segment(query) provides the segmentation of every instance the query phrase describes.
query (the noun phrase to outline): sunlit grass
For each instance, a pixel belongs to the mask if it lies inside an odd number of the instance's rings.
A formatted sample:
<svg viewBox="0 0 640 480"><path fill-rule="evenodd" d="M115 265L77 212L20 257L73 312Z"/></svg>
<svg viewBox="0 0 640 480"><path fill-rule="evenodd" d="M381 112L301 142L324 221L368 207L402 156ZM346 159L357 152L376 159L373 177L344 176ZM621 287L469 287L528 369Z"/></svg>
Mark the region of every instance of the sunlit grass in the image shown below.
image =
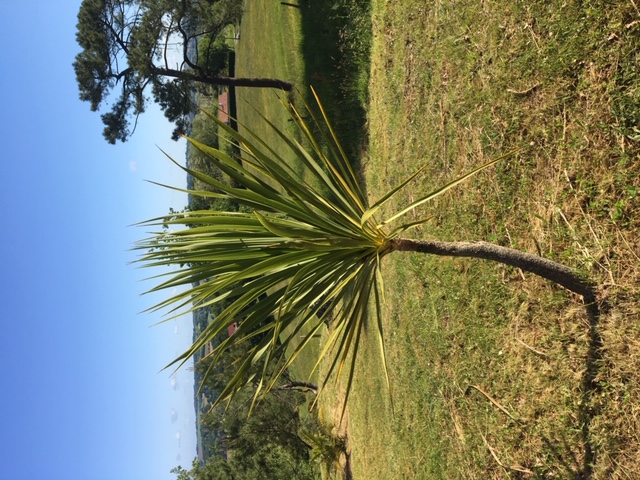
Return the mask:
<svg viewBox="0 0 640 480"><path fill-rule="evenodd" d="M637 62L637 23L626 28L639 17L632 2L618 5L532 2L526 4L461 2L454 5L407 0L400 3L373 1L373 52L369 110L370 146L364 170L370 196L383 192L428 159L426 181L434 183L502 150L523 147L519 158L486 172L469 188L441 197L428 207L435 221L413 232L415 238L486 240L555 258L588 272L603 286L600 293L613 307L599 321L604 347L593 395L583 384L591 342L586 314L567 293L519 271L483 262L437 259L415 255L391 256L382 265L386 280L385 343L395 408L394 417L384 396L376 394L380 385L374 366L359 362L349 409L348 428L355 478L530 478L509 468L513 466L536 472L531 478L572 478L591 470L595 478L634 478L639 476L638 405L640 400L638 306L640 225L637 201L629 199L639 184L638 144L619 130L639 109L630 105L638 90L622 81ZM525 425L521 427L470 385L477 385ZM409 188L395 198L390 211L416 194ZM364 341L361 359L376 353L377 343ZM586 444L596 453L595 464L585 466ZM487 445L505 466L500 467Z"/></svg>

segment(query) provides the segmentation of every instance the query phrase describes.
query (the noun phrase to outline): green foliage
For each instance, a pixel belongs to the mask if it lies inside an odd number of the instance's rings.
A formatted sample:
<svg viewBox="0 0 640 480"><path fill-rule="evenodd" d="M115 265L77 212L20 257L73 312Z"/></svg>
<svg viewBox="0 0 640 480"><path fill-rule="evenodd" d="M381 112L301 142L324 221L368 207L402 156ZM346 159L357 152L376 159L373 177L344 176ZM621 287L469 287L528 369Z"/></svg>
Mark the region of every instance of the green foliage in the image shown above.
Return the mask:
<svg viewBox="0 0 640 480"><path fill-rule="evenodd" d="M239 23L243 12L243 0L204 0L206 1L196 2L197 8L195 16L198 20L203 32L215 29L222 24L228 25L230 24ZM205 38L212 38L210 37L202 37Z"/></svg>
<svg viewBox="0 0 640 480"><path fill-rule="evenodd" d="M206 464L201 466L197 460L189 472L179 468L172 471L186 479L284 479L294 479L305 480L318 478L317 470L310 460L310 447L299 434L301 423L298 410L304 399L302 393L275 389L254 407L253 412L249 417L249 412L254 394L253 387L249 385L243 389L226 409L217 408L204 417L201 423L202 437L206 439L212 432L216 432L214 450L205 452ZM215 366L215 371L207 378L204 388L210 387L214 392L235 373L234 363L247 351L240 348L233 352L227 352ZM205 358L200 364L201 368L210 365Z"/></svg>
<svg viewBox="0 0 640 480"><path fill-rule="evenodd" d="M238 454L226 459L221 456L213 457L202 466L195 458L191 470L186 470L181 467L174 468L170 472L177 475L176 480L262 480L266 479L275 480L319 480L319 476L308 462L304 463L293 462L289 457L277 448L265 451L263 458L251 457L242 458Z"/></svg>
<svg viewBox="0 0 640 480"><path fill-rule="evenodd" d="M150 87L154 101L160 105L168 119L176 124L175 139L185 131L188 115L196 109L190 97L194 83L216 84L225 81L229 84L234 80L218 77L223 68L220 48L214 49L215 54L205 56L206 62L191 61L189 50L199 42L214 44L214 40L226 27L239 21L242 1L236 0L201 0L185 2L138 0L83 0L79 11L76 38L82 50L76 57L73 64L81 100L89 102L92 111L97 111L110 96L115 95L109 111L101 115L105 127L103 134L108 142L126 141L135 128L138 116L145 111L148 98L145 93ZM178 39L182 51L181 65L168 65L170 39Z"/></svg>
<svg viewBox="0 0 640 480"><path fill-rule="evenodd" d="M203 113L199 113L195 117L192 123L192 128L190 137L196 139L202 143L217 148L219 144L218 127L215 123L210 121L208 117ZM214 171L218 171L213 163L209 161L207 156L198 149L190 145L188 149L188 164L190 168L208 175L212 175Z"/></svg>
<svg viewBox="0 0 640 480"><path fill-rule="evenodd" d="M192 124L191 137L204 144L217 148L222 139L222 148L229 156L237 156L238 152L230 143L224 140L224 135L219 135L217 123L210 121L209 117L203 113L199 113L194 119ZM189 144L187 151L187 165L190 169L229 185L231 184L231 179L211 161L205 153ZM196 195L189 195L189 205L191 210L238 211L239 207L237 203L228 198L205 197ZM193 189L220 193L220 190L197 178L192 177Z"/></svg>
<svg viewBox="0 0 640 480"><path fill-rule="evenodd" d="M208 37L205 37L199 42L197 51L198 53L198 63L206 69L217 72L220 74L228 75L228 71L229 55L232 50L227 44L223 38L214 40Z"/></svg>
<svg viewBox="0 0 640 480"><path fill-rule="evenodd" d="M211 409L211 401L216 399L223 388L236 373L238 365L245 357L250 347L250 341L226 352L215 364L209 356L195 358L195 380L202 383L196 403L199 407L199 440L207 465L213 464L224 471L230 472L238 478L313 478L314 469L310 466L309 448L298 434L301 424L299 411L306 399L301 392L282 389L276 389L256 405L250 417L249 411L254 393L253 385L247 385L226 408ZM216 346L228 336L224 331L220 336L212 340L212 346ZM252 373L257 373L264 368L262 364L255 364Z"/></svg>
<svg viewBox="0 0 640 480"><path fill-rule="evenodd" d="M229 350L246 342L255 342L214 404L232 400L250 383L256 384L253 402L273 388L301 351L331 318L332 329L318 361L331 353L335 353L323 385L334 371L340 376L344 368L347 373L345 406L349 395L359 343L365 324L371 313L375 321L378 342L383 345L382 321L379 315L382 290L380 259L392 251L392 240L405 230L424 223L426 219L397 224L398 220L408 212L497 161L493 161L411 203L382 222L375 218L382 206L421 172L416 173L370 206L319 102L322 119L312 117L315 128L323 132L324 148L314 136L311 127L293 105L287 105L293 121L310 148L304 148L293 135L280 131L266 119L312 177L313 181L303 179L267 145L254 135L243 136L211 116L239 145L243 153L242 165L222 151L191 140L192 145L206 153L214 164L241 187L235 187L187 168L187 172L221 192L193 191L189 193L205 197L231 199L252 212L189 211L180 218L151 220L144 225L200 226L170 233L160 232L138 244L137 249L147 251L140 260L146 267L192 265L175 273L150 291L157 291L182 286L195 286L160 303L152 309L170 308L170 313L189 311L227 301L231 302L172 365L180 366L233 323L239 324L236 333L216 346L211 354L214 364ZM309 329L305 339L297 344L302 327ZM253 373L253 366L261 362L266 367L257 374ZM287 345L298 345L287 356ZM381 348L383 368L386 376L386 362ZM273 372L267 370L266 365L273 366Z"/></svg>
<svg viewBox="0 0 640 480"><path fill-rule="evenodd" d="M317 0L310 2L304 2L301 9L303 37L302 46L305 63L305 84L312 85L324 102L328 115L332 120L347 154L352 161L358 161L363 145L367 140L367 114L365 107L368 100L368 92L372 28L370 12L372 3L367 0Z"/></svg>
<svg viewBox="0 0 640 480"><path fill-rule="evenodd" d="M197 458L193 461L191 470L186 470L179 466L171 470L171 472L177 475L176 480L234 480L239 478L233 470L222 457L218 456L205 464L201 465Z"/></svg>
<svg viewBox="0 0 640 480"><path fill-rule="evenodd" d="M178 140L182 135L186 133L189 123L189 116L195 108L192 98L192 86L193 82L189 79L184 78L180 78L164 81L157 77L152 80L152 93L155 101L164 112L165 116L170 122L175 123L176 127L172 133L172 140ZM125 135L123 141L127 138Z"/></svg>
<svg viewBox="0 0 640 480"><path fill-rule="evenodd" d="M334 478L334 474L340 467L340 461L342 456L347 454L346 442L346 438L332 434L324 428L316 421L313 421L303 427L299 433L300 437L309 445L311 452L311 460L318 463L321 467L324 474L324 478Z"/></svg>
<svg viewBox="0 0 640 480"><path fill-rule="evenodd" d="M297 435L301 426L298 411L298 406L304 402L304 395L298 392L274 390L257 403L249 416L249 411L254 393L253 388L247 387L239 394L225 411L219 408L203 418L202 429L223 431L222 444L224 450L247 460L251 457L251 463L259 465L269 450L278 449L294 463L309 463L309 446ZM266 478L272 478L265 471L269 468L265 465L263 469Z"/></svg>

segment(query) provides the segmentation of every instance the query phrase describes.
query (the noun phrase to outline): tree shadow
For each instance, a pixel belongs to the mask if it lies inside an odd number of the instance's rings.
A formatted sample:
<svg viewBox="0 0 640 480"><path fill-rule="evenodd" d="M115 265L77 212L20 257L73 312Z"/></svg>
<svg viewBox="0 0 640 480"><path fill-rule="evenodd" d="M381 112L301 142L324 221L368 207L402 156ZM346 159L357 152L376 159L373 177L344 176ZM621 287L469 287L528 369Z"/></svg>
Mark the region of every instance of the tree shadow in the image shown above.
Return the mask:
<svg viewBox="0 0 640 480"><path fill-rule="evenodd" d="M600 389L597 379L599 370L603 359L603 341L599 331L599 325L602 311L608 311L609 307L606 302L598 302L595 295L584 297L585 307L589 322L587 352L585 361L586 367L581 380L581 399L578 409L578 419L580 426L583 456L581 463L576 457L572 448L566 441L562 441L563 445L559 446L557 440L553 440L544 435L540 437L554 458L564 469L573 480L589 480L593 478L595 465L597 460L595 446L591 437L590 430L592 420L598 413L593 404L593 397Z"/></svg>
<svg viewBox="0 0 640 480"><path fill-rule="evenodd" d="M599 413L593 405L593 396L599 391L600 386L597 380L598 374L603 358L603 342L599 329L601 313L610 309L605 301L599 302L594 294L585 296L585 308L588 319L588 337L587 352L585 362L586 367L581 380L581 399L578 409L578 419L580 427L583 455L582 462L579 462L573 453L571 447L565 441L562 448L555 444L547 437L543 435L542 439L558 463L576 480L592 480L594 473L594 469L597 460L595 446L591 437L590 431L592 420ZM567 455L571 456L572 462L567 461Z"/></svg>
<svg viewBox="0 0 640 480"><path fill-rule="evenodd" d="M589 340L586 361L586 368L582 380L582 397L579 410L579 418L581 425L581 431L584 448L584 457L582 466L576 475L576 480L587 480L593 477L596 454L590 433L591 422L594 417L598 413L593 406L593 395L599 391L600 386L597 380L598 372L603 360L603 341L599 329L599 325L602 311L608 311L610 306L605 302L599 303L594 295L592 298L585 298L587 312L589 324L588 338Z"/></svg>
<svg viewBox="0 0 640 480"><path fill-rule="evenodd" d="M346 480L353 480L353 475L351 465L351 454L347 451L344 453L345 457L345 465L343 471L343 479Z"/></svg>
<svg viewBox="0 0 640 480"><path fill-rule="evenodd" d="M302 54L305 62L304 83L306 89L313 87L320 99L345 151L353 166L357 171L360 164L360 158L368 137L366 106L368 98L368 82L372 25L370 17L362 13L368 10L370 2L361 0L299 0L299 9L301 16L302 40ZM308 99L311 95L309 89L304 94ZM358 42L353 41L356 35Z"/></svg>
<svg viewBox="0 0 640 480"><path fill-rule="evenodd" d="M562 478L569 478L575 480L591 480L594 475L594 470L597 460L596 446L590 432L592 421L599 412L594 405L594 395L598 393L601 387L598 381L600 367L604 358L603 353L603 341L599 331L599 325L602 312L609 312L609 306L605 301L598 302L594 295L585 295L585 308L588 318L589 325L587 335L587 351L585 361L585 368L581 381L581 396L577 412L577 417L580 427L580 445L577 449L575 442L570 442L565 438L551 438L543 434L538 435L545 446L544 450L548 452L556 465L564 471ZM500 461L491 447L483 437L486 445L500 466L507 470L518 478L556 478L556 474L549 474L518 466L509 466ZM466 396L473 390L480 392L484 396L505 414L524 432L530 431L533 425L525 420L513 416L487 393L477 386L470 384L465 392ZM577 455L581 451L581 460Z"/></svg>

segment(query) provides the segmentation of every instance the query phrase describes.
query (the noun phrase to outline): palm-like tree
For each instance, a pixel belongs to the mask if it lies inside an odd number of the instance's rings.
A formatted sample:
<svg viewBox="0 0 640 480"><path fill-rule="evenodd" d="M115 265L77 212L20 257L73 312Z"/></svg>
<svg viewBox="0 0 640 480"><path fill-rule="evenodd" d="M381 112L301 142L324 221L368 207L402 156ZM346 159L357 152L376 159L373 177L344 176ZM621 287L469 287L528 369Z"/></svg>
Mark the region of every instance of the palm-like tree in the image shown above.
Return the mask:
<svg viewBox="0 0 640 480"><path fill-rule="evenodd" d="M417 241L400 237L406 230L425 223L428 219L402 223L403 215L509 155L503 155L413 202L386 219L378 219L381 207L418 175L420 170L370 206L319 101L320 115L302 114L291 104L285 104L302 137L302 142L265 119L309 173L304 179L268 145L250 131L244 136L209 115L242 149L242 163L222 151L189 139L193 146L205 153L215 165L233 180L234 187L190 169L186 171L217 191L189 191L193 195L229 199L244 207L245 212L191 211L170 218L160 217L143 224L169 227L140 242L136 248L145 250L140 261L146 266L182 266L177 272L169 273L152 291L188 285L188 289L153 307L180 313L225 302L226 307L200 335L189 349L171 364L180 366L234 322L238 325L237 331L218 345L212 352L213 364L229 349L243 342L252 344L248 354L216 403L230 399L248 383L256 384L256 396L269 390L330 317L331 329L315 368L330 351L334 352L325 380L335 371L339 376L345 366L348 373L345 404L351 387L360 338L367 318L374 317L382 355L382 363L387 378L380 307L383 290L382 258L395 251L411 251L441 255L475 257L497 261L537 274L585 297L586 303L595 301L594 286L571 269L544 258L488 243ZM256 374L255 365L263 363L264 369ZM285 356L287 346L296 345L292 352ZM321 131L322 144L313 131Z"/></svg>

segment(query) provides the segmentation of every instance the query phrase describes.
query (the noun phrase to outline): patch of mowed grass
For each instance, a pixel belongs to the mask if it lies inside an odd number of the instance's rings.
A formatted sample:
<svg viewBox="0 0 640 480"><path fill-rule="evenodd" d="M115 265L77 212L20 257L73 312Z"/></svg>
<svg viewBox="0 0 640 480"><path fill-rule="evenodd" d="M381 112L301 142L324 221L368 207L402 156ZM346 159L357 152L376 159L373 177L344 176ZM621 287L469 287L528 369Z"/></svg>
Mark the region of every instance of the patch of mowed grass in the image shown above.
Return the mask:
<svg viewBox="0 0 640 480"><path fill-rule="evenodd" d="M366 115L364 106L368 97L368 88L371 27L370 6L369 1L325 0L284 2L260 1L247 3L240 28L240 40L237 45L236 76L280 78L294 84L294 91L289 97L303 110L305 101L314 108L310 87L317 91L345 149L356 166L366 139ZM238 118L280 152L283 144L265 124L258 113L263 114L282 129L289 127L288 117L279 100L284 94L271 89L237 88ZM315 108L312 113L320 115Z"/></svg>
<svg viewBox="0 0 640 480"><path fill-rule="evenodd" d="M365 339L348 411L348 430L354 478L640 478L640 307L640 234L640 143L637 135L640 95L636 79L640 48L640 15L634 3L497 2L492 4L467 1L448 4L406 0L399 2L373 1L373 41L368 113L370 149L364 165L366 183L373 198L427 162L423 188L415 187L415 196L514 147L522 150L513 158L416 213L417 218L431 213L434 222L414 233L417 238L486 240L554 258L585 272L598 282L603 309L598 323L589 320L579 298L519 271L479 261L435 259L418 255L391 255L383 267L388 292L385 319L393 408L385 390L380 364L365 359L377 358L375 339Z"/></svg>
<svg viewBox="0 0 640 480"><path fill-rule="evenodd" d="M240 27L240 35L236 47L236 77L277 78L291 83L299 88L302 82L304 68L300 50L301 33L300 14L297 9L283 6L274 1L261 0L246 3ZM237 113L240 133L244 126L255 133L280 154L289 155L286 146L274 131L262 120L262 114L283 131L291 130L287 112L282 106L280 98L287 96L284 92L269 88L237 87L236 92Z"/></svg>

